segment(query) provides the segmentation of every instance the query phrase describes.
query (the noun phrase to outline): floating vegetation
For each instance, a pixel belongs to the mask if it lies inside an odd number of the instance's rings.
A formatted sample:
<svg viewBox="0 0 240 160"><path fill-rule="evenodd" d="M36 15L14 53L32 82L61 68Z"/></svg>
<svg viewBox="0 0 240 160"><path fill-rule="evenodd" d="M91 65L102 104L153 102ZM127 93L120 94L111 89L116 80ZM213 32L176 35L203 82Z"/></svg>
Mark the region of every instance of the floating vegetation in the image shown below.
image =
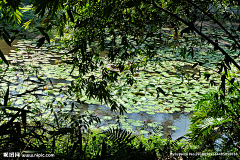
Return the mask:
<svg viewBox="0 0 240 160"><path fill-rule="evenodd" d="M194 107L201 95L217 88L214 86L209 86L209 80L203 79L204 72L208 72L213 77L220 77L216 72L215 63L224 57L218 52L215 53L214 57L210 56L204 51L197 51L193 59L189 54L185 60L181 58L180 53L181 46L177 49L169 48L156 52L157 56L150 61L146 66L139 66L139 71L134 74L134 79L138 82L132 86L123 83L126 78L126 74L122 74L117 83L111 85L109 89L111 94L116 98L118 103L124 105L127 109L128 115L137 114L143 117L147 115L151 116L155 116L160 113L173 113L178 112L182 114L192 112ZM74 69L71 76L68 74L72 71L72 67L63 63L63 60L72 60L72 54L67 54L69 49L61 48L61 43L50 42L51 44L45 43L41 48L36 48L36 39L32 40L19 40L15 46L18 49L10 51L9 56L5 55L6 59L12 64L6 74L0 71L0 76L4 75L4 78L10 80L10 96L12 103L20 107L26 102L36 104L28 110L42 109L43 117L48 117L49 110L46 108L47 104L53 102L56 110L62 109L62 112L70 112L72 109L71 105L65 105L64 103L80 101L89 104L100 104L99 100L89 99L84 95L77 97L71 97L64 94L68 91L72 81L73 83L78 75L78 70ZM121 127L128 130L133 130L134 127L141 127L147 125L138 119L128 119L127 114L115 119L111 116L102 116L101 122L107 121L107 126L101 126L99 129L106 130L110 127L117 128L116 120ZM42 87L32 93L35 95L24 95L21 97L14 96L26 92L40 86ZM99 69L86 75L85 79L91 75L99 76L103 70ZM161 127L158 122L146 123L149 128ZM161 87L167 95L160 94L157 100L157 87ZM205 63L202 66L198 65L194 68L192 67L195 61ZM2 90L7 90L7 83L3 82L0 85ZM136 56L136 62L140 62L144 57ZM142 129L139 134L147 134L150 132ZM201 48L211 49L211 46L205 44ZM1 63L1 71L5 70L7 66ZM177 130L179 128L172 126L167 126L173 130ZM156 60L161 61L161 64L154 63ZM110 69L114 69L114 65L110 65ZM39 76L34 76L37 70ZM104 67L109 67L107 62ZM82 109L76 109L79 113ZM94 111L89 110L88 114ZM36 81L40 85L35 85ZM216 82L220 84L221 80ZM239 78L240 74L236 73ZM25 71L24 75L21 71ZM54 118L49 116L49 119ZM178 58L173 59L174 56Z"/></svg>

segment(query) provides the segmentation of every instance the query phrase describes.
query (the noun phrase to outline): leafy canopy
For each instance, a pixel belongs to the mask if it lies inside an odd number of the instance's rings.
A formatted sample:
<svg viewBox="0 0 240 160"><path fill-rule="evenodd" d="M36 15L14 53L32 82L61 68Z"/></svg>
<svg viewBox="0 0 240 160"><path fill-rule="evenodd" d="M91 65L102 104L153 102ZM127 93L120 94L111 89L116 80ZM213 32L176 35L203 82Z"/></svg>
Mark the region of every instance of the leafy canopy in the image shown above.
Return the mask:
<svg viewBox="0 0 240 160"><path fill-rule="evenodd" d="M126 83L131 85L135 82L133 76L139 66L148 64L151 58L156 57L156 51L163 48L155 42L159 39L163 44L162 38L161 29L167 25L174 29L175 33L170 37L171 41L170 45L174 48L178 47L179 43L185 43L185 46L191 48L200 42L189 42L188 40L181 42L177 38L186 34L199 34L206 41L214 46L215 50L221 51L225 58L220 64L220 69L219 73L224 69L225 72L230 69L230 63L233 63L239 70L240 67L226 51L213 39L202 32L202 27L197 27L196 22L204 21L206 17L218 25L228 34L228 38L232 40L232 44L231 49L238 49L239 45L237 39L238 37L236 33L239 29L226 30L222 24L216 19L223 16L227 18L230 12L217 12L217 9L224 10L224 6L229 6L236 7L238 4L234 1L202 1L198 0L194 1L188 0L161 1L143 0L127 0L123 1L115 0L95 0L91 1L65 0L32 0L34 13L41 17L47 16L42 20L42 26L36 28L45 36L38 40L38 48L47 40L50 44L50 38L46 32L56 27L59 35L63 37L65 32L71 35L70 39L65 38L67 44L73 48L69 53L74 54L74 59L65 63L73 64L73 68L79 68L79 76L77 85L72 84L71 92L77 95L85 94L90 98L96 98L110 105L112 110L119 109L122 114L126 108L118 103L109 92L110 83L116 82L119 76L126 75ZM17 10L21 1L3 1L0 3L1 9L1 17L5 19L10 23L21 22L21 16ZM106 60L110 63L115 63L119 71L111 70L102 66L104 63L98 53L108 47L109 51ZM86 74L100 67L102 68L102 73L100 78L93 75L88 78L83 78ZM14 37L9 41L10 36L2 26L1 37L10 45ZM222 75L221 79L222 83L220 88L225 96L225 85L226 75ZM138 62L133 59L138 55L146 57L142 61ZM29 22L25 23L23 27L29 27L30 24L34 24L34 20L29 20ZM182 57L186 57L187 52L184 48L181 53ZM98 42L97 50L92 45L94 40ZM156 92L166 94L160 87L158 87ZM232 11L230 20L237 17ZM0 52L1 58L7 63L2 53ZM137 47L132 43L136 43L138 47L144 44L144 48ZM191 50L192 57L197 53ZM116 41L120 41L120 45L117 45ZM107 37L111 37L111 39L107 41Z"/></svg>

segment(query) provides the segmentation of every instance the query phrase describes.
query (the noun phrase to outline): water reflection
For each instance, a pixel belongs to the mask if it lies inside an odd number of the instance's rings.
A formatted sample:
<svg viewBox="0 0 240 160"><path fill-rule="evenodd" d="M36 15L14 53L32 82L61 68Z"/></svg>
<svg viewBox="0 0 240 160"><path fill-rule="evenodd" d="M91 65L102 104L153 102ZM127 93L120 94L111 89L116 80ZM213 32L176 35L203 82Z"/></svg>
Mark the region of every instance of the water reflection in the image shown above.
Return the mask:
<svg viewBox="0 0 240 160"><path fill-rule="evenodd" d="M179 137L184 135L188 129L189 127L189 120L190 114L187 113L183 114L179 113L181 112L176 112L172 114L160 113L156 113L153 115L146 114L142 115L141 113L131 113L129 114L125 113L125 115L129 118L127 119L132 119L136 121L139 120L143 122L143 120L146 120L146 123L159 122L160 122L162 127L163 127L162 132L164 138L165 136L165 138L170 134L171 134L173 139L177 139ZM77 107L81 109L81 114L82 112L90 110L94 112L94 113L98 113L98 115L102 120L104 116L108 116L112 117L112 120L108 121L102 121L101 126L105 126L109 123L116 123L116 117L118 114L111 112L110 108L103 105L90 105L75 103ZM1 40L0 43L1 48L0 48L4 54L5 55L9 55L9 51L11 50L15 50L17 48L13 47L10 47L6 44L4 40ZM49 78L53 84L53 86L58 83L70 83L70 81L59 79ZM49 58L50 64L54 65L54 60L58 60L62 59L59 56L63 54L61 53L55 53L59 57L53 57L56 59ZM105 50L99 53L101 57L105 57L108 52L109 51ZM179 128L178 130L174 131L170 128L167 127L170 126L175 126ZM42 92L42 96L41 96L37 96L39 100L40 100L44 99L41 97L46 95L46 93ZM12 45L17 44L17 40L15 40L12 44ZM55 97L60 97L64 95L60 94ZM15 93L11 93L12 95L16 95L16 91L13 92ZM21 89L23 87L17 87L17 90ZM52 104L56 105L56 101ZM56 110L60 110L59 108L55 108ZM44 53L44 55L49 55L46 53ZM135 126L134 128L133 126L133 132L134 130ZM43 53L39 53L39 54L43 54ZM45 75L42 77L46 77ZM149 135L145 135L146 137ZM37 53L38 51L34 52ZM44 108L43 106L40 107ZM20 82L20 80L17 81ZM77 77L72 77L75 78ZM71 103L70 101L69 104ZM150 128L149 131L151 130Z"/></svg>
<svg viewBox="0 0 240 160"><path fill-rule="evenodd" d="M129 118L127 119L139 120L141 121L146 120L147 123L158 122L160 122L163 128L162 130L163 136L165 139L168 135L172 135L172 139L176 139L182 136L186 133L189 128L190 123L189 120L191 113L186 113L182 114L179 112L175 112L171 114L163 113L156 113L153 115L146 114L142 115L139 113L133 113L127 114L128 113L123 114L125 115ZM118 114L115 113L110 111L110 108L107 107L103 105L92 105L86 106L82 105L81 107L85 110L89 109L95 113L98 113L98 115L101 119L102 118L105 116L111 116L113 119L109 122L112 123L116 123L116 118L115 118ZM170 126L175 126L179 128L178 130L174 131L171 129L167 127ZM101 125L105 125L108 123L103 121ZM144 137L148 137L147 133Z"/></svg>

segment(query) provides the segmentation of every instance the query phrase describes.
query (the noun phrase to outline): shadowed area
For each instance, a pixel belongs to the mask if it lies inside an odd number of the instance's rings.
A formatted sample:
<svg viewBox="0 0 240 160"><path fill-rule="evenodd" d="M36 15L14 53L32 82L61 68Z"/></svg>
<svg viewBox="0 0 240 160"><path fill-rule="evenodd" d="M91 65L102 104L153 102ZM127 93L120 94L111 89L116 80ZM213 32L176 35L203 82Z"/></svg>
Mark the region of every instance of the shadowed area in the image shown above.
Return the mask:
<svg viewBox="0 0 240 160"><path fill-rule="evenodd" d="M4 55L9 55L9 51L11 50L15 50L17 48L12 46L15 45L16 45L18 40L14 40L11 44L11 48L3 39L1 40L0 41L0 49Z"/></svg>

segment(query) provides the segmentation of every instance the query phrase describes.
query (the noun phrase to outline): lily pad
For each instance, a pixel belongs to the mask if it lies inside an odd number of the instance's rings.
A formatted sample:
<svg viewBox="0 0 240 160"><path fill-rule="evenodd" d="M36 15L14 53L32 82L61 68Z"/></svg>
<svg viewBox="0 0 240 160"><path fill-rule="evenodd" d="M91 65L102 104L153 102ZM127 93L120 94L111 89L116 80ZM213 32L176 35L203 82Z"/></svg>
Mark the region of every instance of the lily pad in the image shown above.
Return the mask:
<svg viewBox="0 0 240 160"><path fill-rule="evenodd" d="M121 127L124 129L129 130L133 129L133 127L131 126L125 126L127 125Z"/></svg>
<svg viewBox="0 0 240 160"><path fill-rule="evenodd" d="M116 124L109 124L109 128L114 128L114 129L118 128L118 125Z"/></svg>
<svg viewBox="0 0 240 160"><path fill-rule="evenodd" d="M104 131L109 129L109 127L105 126L101 126L100 129L104 130Z"/></svg>
<svg viewBox="0 0 240 160"><path fill-rule="evenodd" d="M125 122L125 119L121 119L123 118L119 119L119 122Z"/></svg>
<svg viewBox="0 0 240 160"><path fill-rule="evenodd" d="M136 126L142 126L144 124L141 122L131 122L131 125Z"/></svg>
<svg viewBox="0 0 240 160"><path fill-rule="evenodd" d="M148 134L149 132L150 131L142 130L138 133L143 134Z"/></svg>
<svg viewBox="0 0 240 160"><path fill-rule="evenodd" d="M148 123L147 125L150 127L157 127L159 125L156 123Z"/></svg>
<svg viewBox="0 0 240 160"><path fill-rule="evenodd" d="M168 126L168 128L171 128L173 130L178 130L179 128L175 126Z"/></svg>
<svg viewBox="0 0 240 160"><path fill-rule="evenodd" d="M109 116L104 116L103 119L107 120L111 120L113 118Z"/></svg>

